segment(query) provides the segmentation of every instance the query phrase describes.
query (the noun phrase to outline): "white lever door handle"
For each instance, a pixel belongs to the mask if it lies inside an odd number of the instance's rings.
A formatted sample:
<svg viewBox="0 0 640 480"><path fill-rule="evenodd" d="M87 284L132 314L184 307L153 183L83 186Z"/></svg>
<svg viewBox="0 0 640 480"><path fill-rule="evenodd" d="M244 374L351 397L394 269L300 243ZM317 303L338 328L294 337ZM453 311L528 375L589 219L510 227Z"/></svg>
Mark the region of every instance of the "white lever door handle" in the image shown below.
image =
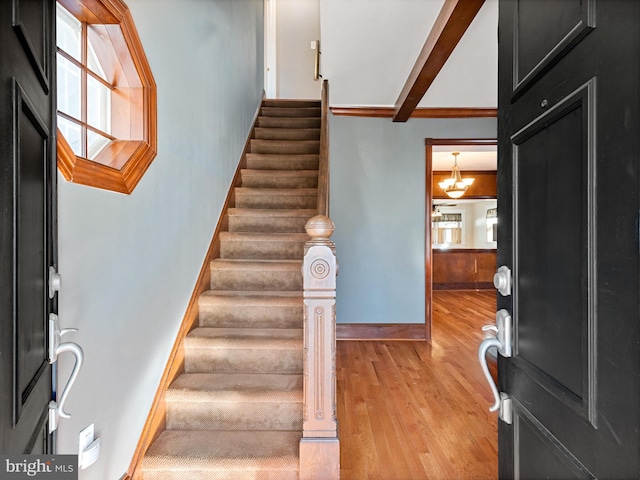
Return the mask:
<svg viewBox="0 0 640 480"><path fill-rule="evenodd" d="M481 367L494 396L495 402L488 410L491 412L497 411L500 407L501 398L496 385L490 373L486 359L486 355L489 348L495 347L499 348L502 347L502 343L495 337L485 339L481 342L478 351L478 357Z"/></svg>
<svg viewBox="0 0 640 480"><path fill-rule="evenodd" d="M64 352L71 352L75 357L75 364L68 381L63 390L58 400L56 409L60 417L65 418L70 418L70 415L64 411L64 405L70 390L75 382L79 372L83 365L84 359L83 349L78 344L71 342L66 342L58 345L56 349L56 356Z"/></svg>

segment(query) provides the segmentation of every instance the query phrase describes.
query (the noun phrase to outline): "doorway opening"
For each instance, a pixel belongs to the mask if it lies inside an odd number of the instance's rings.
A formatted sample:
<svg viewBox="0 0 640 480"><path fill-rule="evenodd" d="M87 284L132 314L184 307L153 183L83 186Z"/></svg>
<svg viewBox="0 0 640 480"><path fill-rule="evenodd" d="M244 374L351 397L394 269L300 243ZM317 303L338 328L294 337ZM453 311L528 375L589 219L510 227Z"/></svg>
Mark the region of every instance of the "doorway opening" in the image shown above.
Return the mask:
<svg viewBox="0 0 640 480"><path fill-rule="evenodd" d="M455 300L455 292L477 291L494 293L492 279L496 266L497 232L497 193L496 189L497 139L442 139L428 138L424 141L426 146L425 217L425 323L427 339L432 339L434 300L438 298L449 298L449 302ZM458 192L445 193L444 185L452 175L454 164L458 166L462 180L473 178L473 183L469 182Z"/></svg>

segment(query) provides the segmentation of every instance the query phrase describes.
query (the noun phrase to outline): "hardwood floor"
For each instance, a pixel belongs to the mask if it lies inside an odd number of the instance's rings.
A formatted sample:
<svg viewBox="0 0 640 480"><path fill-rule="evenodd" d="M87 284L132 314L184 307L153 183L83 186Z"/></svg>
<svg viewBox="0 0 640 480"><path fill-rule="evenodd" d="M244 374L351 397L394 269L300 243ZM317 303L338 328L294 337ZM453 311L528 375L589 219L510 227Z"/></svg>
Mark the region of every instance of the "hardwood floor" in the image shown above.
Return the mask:
<svg viewBox="0 0 640 480"><path fill-rule="evenodd" d="M337 391L342 480L487 479L497 479L497 414L487 411L493 400L477 360L477 347L484 337L481 326L495 321L495 291L434 291L433 324L433 340L429 342L407 341L339 341L337 347Z"/></svg>

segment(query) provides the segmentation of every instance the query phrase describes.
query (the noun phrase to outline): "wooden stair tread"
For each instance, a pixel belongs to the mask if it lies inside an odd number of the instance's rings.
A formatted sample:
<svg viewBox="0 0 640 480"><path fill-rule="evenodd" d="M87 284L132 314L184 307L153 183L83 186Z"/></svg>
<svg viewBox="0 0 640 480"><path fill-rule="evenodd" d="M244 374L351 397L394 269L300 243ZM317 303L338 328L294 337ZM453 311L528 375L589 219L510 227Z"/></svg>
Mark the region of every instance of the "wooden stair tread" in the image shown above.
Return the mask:
<svg viewBox="0 0 640 480"><path fill-rule="evenodd" d="M251 232L221 232L220 235L221 240L230 241L244 241L267 242L306 242L311 238L305 233L273 233Z"/></svg>
<svg viewBox="0 0 640 480"><path fill-rule="evenodd" d="M315 128L321 128L321 117L317 116L307 117L284 117L264 116L260 115L257 120L257 128L264 128L276 129L285 128L296 129Z"/></svg>
<svg viewBox="0 0 640 480"><path fill-rule="evenodd" d="M321 104L320 100L298 99L264 99L262 105L268 107L286 107L291 108L304 107L308 107L319 108Z"/></svg>
<svg viewBox="0 0 640 480"><path fill-rule="evenodd" d="M204 373L183 373L172 384L167 393L167 401L178 401L186 398L190 401L247 401L260 402L267 401L271 402L275 400L282 402L302 402L303 375L287 374L242 374Z"/></svg>
<svg viewBox="0 0 640 480"><path fill-rule="evenodd" d="M321 117L321 107L285 107L281 106L275 107L265 107L263 106L260 111L260 116L285 117Z"/></svg>
<svg viewBox="0 0 640 480"><path fill-rule="evenodd" d="M319 159L319 154L310 154L256 153L246 153L247 167L251 169L272 170L295 169L318 169Z"/></svg>
<svg viewBox="0 0 640 480"><path fill-rule="evenodd" d="M301 128L289 128L283 127L279 128L267 127L255 127L253 135L253 139L268 140L320 140L321 130L319 127L309 128L299 127Z"/></svg>
<svg viewBox="0 0 640 480"><path fill-rule="evenodd" d="M307 145L317 147L319 147L319 140L300 140L264 139L251 139L251 144L254 145L263 145L261 144L275 145L279 144L284 145Z"/></svg>
<svg viewBox="0 0 640 480"><path fill-rule="evenodd" d="M228 302L232 303L241 302L254 303L252 302L279 303L289 303L293 301L297 302L302 299L302 291L233 291L207 290L202 293L200 298L204 300L209 299L221 302Z"/></svg>
<svg viewBox="0 0 640 480"><path fill-rule="evenodd" d="M231 208L227 211L229 216L258 216L262 217L266 216L271 217L311 217L317 214L317 209L268 209L246 208Z"/></svg>
<svg viewBox="0 0 640 480"><path fill-rule="evenodd" d="M236 187L236 193L246 195L276 195L281 196L306 195L310 196L317 195L317 188L282 188L278 189L272 188L246 187Z"/></svg>
<svg viewBox="0 0 640 480"><path fill-rule="evenodd" d="M290 271L296 271L300 269L302 264L302 260L254 260L232 259L214 259L211 263L211 267L218 269L243 270L256 270L256 269L277 271L281 270Z"/></svg>
<svg viewBox="0 0 640 480"><path fill-rule="evenodd" d="M275 470L280 469L297 470L299 463L298 445L302 434L298 431L285 432L261 431L164 431L147 452L144 461L144 470L176 469L176 462L185 470L203 470L214 471L220 469L266 469Z"/></svg>
<svg viewBox="0 0 640 480"><path fill-rule="evenodd" d="M241 172L242 176L256 175L263 176L293 177L309 176L314 177L318 177L318 170L279 170L249 169L242 169Z"/></svg>
<svg viewBox="0 0 640 480"><path fill-rule="evenodd" d="M289 348L297 346L302 340L302 329L264 329L242 328L230 328L198 327L190 332L185 339L185 346L194 347L235 348L244 348L247 344L255 345L256 349Z"/></svg>

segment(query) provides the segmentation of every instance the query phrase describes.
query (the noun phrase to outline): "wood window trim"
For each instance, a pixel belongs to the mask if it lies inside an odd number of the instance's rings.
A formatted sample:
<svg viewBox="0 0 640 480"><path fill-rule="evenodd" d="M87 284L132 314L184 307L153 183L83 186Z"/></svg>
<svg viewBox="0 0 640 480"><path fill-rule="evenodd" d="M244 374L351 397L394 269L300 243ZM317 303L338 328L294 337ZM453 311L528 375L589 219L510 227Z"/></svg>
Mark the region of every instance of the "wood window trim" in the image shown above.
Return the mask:
<svg viewBox="0 0 640 480"><path fill-rule="evenodd" d="M139 114L131 113L129 120L128 130L135 139L114 140L100 153L95 162L76 156L62 134L57 129L57 162L58 168L65 179L71 182L127 194L131 193L144 175L157 153L157 88L132 17L128 8L122 0L57 0L81 22L104 25L104 31L108 33L115 49L122 74L123 87L119 89L126 98L143 103ZM120 26L118 29L110 28L110 25Z"/></svg>

